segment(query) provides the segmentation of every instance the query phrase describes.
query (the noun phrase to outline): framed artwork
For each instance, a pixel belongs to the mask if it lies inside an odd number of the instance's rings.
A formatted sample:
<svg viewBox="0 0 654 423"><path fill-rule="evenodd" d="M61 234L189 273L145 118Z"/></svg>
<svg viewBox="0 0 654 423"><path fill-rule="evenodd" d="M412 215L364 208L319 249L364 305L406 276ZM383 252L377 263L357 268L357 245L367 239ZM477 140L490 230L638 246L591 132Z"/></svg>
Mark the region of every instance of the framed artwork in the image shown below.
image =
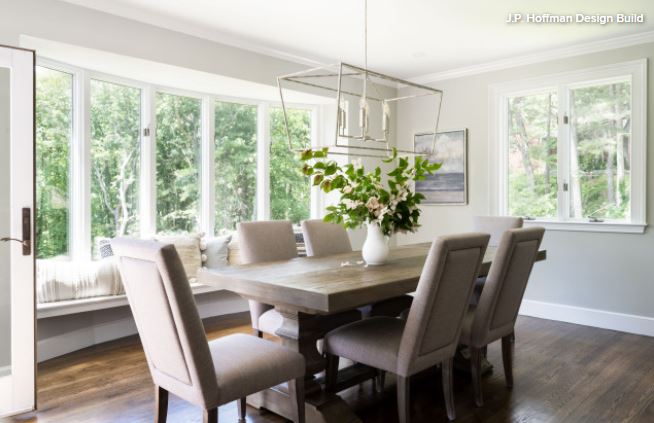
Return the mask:
<svg viewBox="0 0 654 423"><path fill-rule="evenodd" d="M436 134L435 146L432 153L427 157L430 162L442 163L441 168L433 175L427 175L425 180L417 181L415 185L416 192L422 193L425 197L421 204L430 205L466 205L468 201L467 194L467 129L440 132ZM427 152L432 150L433 133L422 133L414 135L414 147L416 152Z"/></svg>

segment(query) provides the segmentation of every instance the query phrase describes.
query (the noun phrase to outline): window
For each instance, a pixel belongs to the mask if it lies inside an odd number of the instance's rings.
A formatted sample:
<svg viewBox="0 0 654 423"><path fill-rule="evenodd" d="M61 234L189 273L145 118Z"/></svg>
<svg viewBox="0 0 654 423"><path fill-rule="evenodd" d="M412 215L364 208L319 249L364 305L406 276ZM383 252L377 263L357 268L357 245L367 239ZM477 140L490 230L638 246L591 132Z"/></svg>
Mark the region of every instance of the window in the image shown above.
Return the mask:
<svg viewBox="0 0 654 423"><path fill-rule="evenodd" d="M97 80L91 80L90 89L91 153L91 222L92 248L97 249L96 237L109 238L126 235L137 235L139 231L139 201L140 123L141 93L140 89Z"/></svg>
<svg viewBox="0 0 654 423"><path fill-rule="evenodd" d="M558 100L556 91L550 90L546 92L528 95L521 95L508 98L508 165L509 181L508 214L518 216L557 217L557 180Z"/></svg>
<svg viewBox="0 0 654 423"><path fill-rule="evenodd" d="M296 224L309 217L313 205L317 204L296 154L288 150L282 110L265 101L221 99L209 94L189 92L147 84L38 58L36 100L37 160L37 256L41 259L60 257L82 261L98 258L100 240L120 236L150 237L157 233L201 232L210 236L225 231L233 231L238 222L260 219L290 219ZM312 139L314 109L308 106L290 108L289 125L298 146Z"/></svg>
<svg viewBox="0 0 654 423"><path fill-rule="evenodd" d="M301 173L302 164L297 154L289 150L287 134L285 128L283 110L279 108L270 108L270 128L272 144L270 166L270 195L271 218L275 220L284 219L290 220L296 225L302 220L308 219L310 215L310 180ZM311 111L299 109L287 109L289 131L291 135L291 140L295 143L294 148L298 148L310 144L311 134Z"/></svg>
<svg viewBox="0 0 654 423"><path fill-rule="evenodd" d="M215 107L215 231L218 232L224 229L233 230L237 222L255 220L257 158L256 154L257 146L257 106L217 101Z"/></svg>
<svg viewBox="0 0 654 423"><path fill-rule="evenodd" d="M626 80L608 83L596 84L570 89L571 112L570 117L570 196L570 216L577 218L614 219L630 220L631 106L631 81Z"/></svg>
<svg viewBox="0 0 654 423"><path fill-rule="evenodd" d="M202 103L200 99L164 93L156 93L156 200L157 216L156 227L158 232L192 232L198 230L200 175L200 155Z"/></svg>
<svg viewBox="0 0 654 423"><path fill-rule="evenodd" d="M636 232L643 232L645 225L645 170L646 98L645 93L646 61L637 61L583 71L498 85L490 89L497 109L491 109L491 132L498 136L491 158L497 172L492 188L496 211L500 214L524 216L554 229Z"/></svg>
<svg viewBox="0 0 654 423"><path fill-rule="evenodd" d="M37 257L42 258L69 255L69 195L70 149L73 127L73 75L44 67L37 67L36 76L36 188L37 210L36 221Z"/></svg>

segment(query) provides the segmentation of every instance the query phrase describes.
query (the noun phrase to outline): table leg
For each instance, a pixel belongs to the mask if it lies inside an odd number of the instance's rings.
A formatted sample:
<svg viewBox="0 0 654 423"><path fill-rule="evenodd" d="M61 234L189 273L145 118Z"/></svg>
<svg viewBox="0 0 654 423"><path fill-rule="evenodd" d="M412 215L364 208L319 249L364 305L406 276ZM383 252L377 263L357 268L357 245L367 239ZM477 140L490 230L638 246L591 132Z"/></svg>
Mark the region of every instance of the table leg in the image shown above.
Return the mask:
<svg viewBox="0 0 654 423"><path fill-rule="evenodd" d="M283 322L276 332L281 339L284 346L299 352L305 357L306 363L305 388L306 402L306 423L361 423L360 419L356 416L346 403L337 395L324 392L320 384L316 381L315 374L324 370L326 364L324 359L316 348L316 343L325 333L324 319L319 317L295 311L289 311L277 308L277 310L283 317ZM290 419L292 415L290 408L291 403L285 386L279 386L248 397L248 402L255 407L264 408Z"/></svg>

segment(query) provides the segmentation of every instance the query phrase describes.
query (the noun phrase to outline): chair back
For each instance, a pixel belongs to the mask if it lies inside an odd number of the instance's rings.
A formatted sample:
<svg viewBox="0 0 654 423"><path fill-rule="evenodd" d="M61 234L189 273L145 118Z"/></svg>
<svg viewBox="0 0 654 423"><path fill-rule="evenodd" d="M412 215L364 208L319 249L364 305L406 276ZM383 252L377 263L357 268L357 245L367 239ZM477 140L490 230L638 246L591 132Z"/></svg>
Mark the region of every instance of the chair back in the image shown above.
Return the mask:
<svg viewBox="0 0 654 423"><path fill-rule="evenodd" d="M266 221L242 222L237 224L237 232L239 247L241 255L241 264L251 264L270 261L287 260L298 256L297 247L291 221ZM248 300L252 327L259 331L259 317L274 306L253 300Z"/></svg>
<svg viewBox="0 0 654 423"><path fill-rule="evenodd" d="M407 320L400 347L398 359L398 375L409 376L454 356L459 339L463 320L473 288L481 266L489 239L489 234L472 233L435 238L425 263Z"/></svg>
<svg viewBox="0 0 654 423"><path fill-rule="evenodd" d="M475 232L488 233L491 235L489 246L498 246L504 232L510 229L521 228L523 227L523 217L498 216L473 216L473 226L472 230Z"/></svg>
<svg viewBox="0 0 654 423"><path fill-rule="evenodd" d="M214 367L203 325L200 319L190 286L180 259L173 245L168 245L153 241L140 240L129 238L117 238L112 241L112 248L118 259L118 264L127 296L144 350L153 380L155 384L192 403L207 408L217 399L218 389Z"/></svg>
<svg viewBox="0 0 654 423"><path fill-rule="evenodd" d="M350 240L346 230L343 226L337 224L326 222L320 219L315 219L311 220L306 220L301 223L305 245L306 246L307 256L322 256L333 255L350 252L352 251Z"/></svg>
<svg viewBox="0 0 654 423"><path fill-rule="evenodd" d="M535 227L520 229L511 229L504 233L483 288L480 299L474 314L474 318L471 328L471 340L472 346L483 346L495 340L508 335L513 332L519 309L528 281L531 272L545 232L544 228Z"/></svg>
<svg viewBox="0 0 654 423"><path fill-rule="evenodd" d="M287 260L298 256L296 241L291 222L286 220L280 220L278 221L266 221L242 222L237 224L238 242L242 260L241 264L249 264L268 261Z"/></svg>

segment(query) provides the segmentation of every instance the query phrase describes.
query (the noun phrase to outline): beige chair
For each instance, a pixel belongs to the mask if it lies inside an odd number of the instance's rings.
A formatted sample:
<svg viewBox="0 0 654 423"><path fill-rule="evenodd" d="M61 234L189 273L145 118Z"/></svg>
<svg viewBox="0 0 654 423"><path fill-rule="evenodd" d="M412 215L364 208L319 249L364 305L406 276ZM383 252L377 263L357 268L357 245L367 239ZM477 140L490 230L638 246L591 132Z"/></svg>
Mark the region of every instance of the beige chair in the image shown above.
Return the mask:
<svg viewBox="0 0 654 423"><path fill-rule="evenodd" d="M306 248L308 256L322 256L346 253L352 251L351 244L347 232L343 226L327 222L320 219L304 220L301 225ZM369 307L369 313L370 317L379 316L388 316L395 317L411 306L413 297L407 295L403 295L376 303Z"/></svg>
<svg viewBox="0 0 654 423"><path fill-rule="evenodd" d="M257 221L255 222L244 222L237 224L237 233L241 257L241 264L250 264L269 261L288 260L298 256L296 241L294 235L291 221ZM273 309L272 305L262 303L249 299L249 305L252 326L257 336L262 337L263 332L274 334L282 319ZM266 312L270 312L263 321L264 327L260 327L260 319Z"/></svg>
<svg viewBox="0 0 654 423"><path fill-rule="evenodd" d="M471 368L476 405L483 406L483 399L481 385L481 362L486 346L495 340L502 339L502 351L505 376L507 386L512 388L513 382L512 370L514 337L514 326L527 283L544 234L544 228L533 227L524 229L510 229L503 235L481 295L478 306L470 308L464 321L460 343L469 347L471 354Z"/></svg>
<svg viewBox="0 0 654 423"><path fill-rule="evenodd" d="M288 260L298 256L296 242L291 221L257 221L255 222L242 222L237 225L238 239L241 252L242 264L249 264L269 261ZM253 327L259 337L264 333L274 334L283 322L282 316L270 305L251 300L249 301L252 323ZM361 316L358 311L348 311L327 316L318 316L325 331L353 321L359 320Z"/></svg>
<svg viewBox="0 0 654 423"><path fill-rule="evenodd" d="M247 395L287 382L291 399L295 422L304 422L304 385L305 361L301 354L265 340L244 334L231 335L208 342L197 309L192 292L183 267L174 246L151 241L120 238L112 241L112 248L119 259L119 267L129 302L143 346L154 383L157 402L156 422L166 422L168 392L204 409L204 422L218 422L218 406L238 399L239 416L245 420L245 399Z"/></svg>
<svg viewBox="0 0 654 423"><path fill-rule="evenodd" d="M475 280L478 274L489 238L488 234L467 234L436 238L429 252L407 320L389 317L375 317L350 324L330 332L326 335L324 345L328 360L327 377L327 390L334 390L339 358L344 357L397 375L397 393L399 418L401 423L408 423L410 419L409 380L413 374L442 363L442 381L448 418L455 419L455 413L452 386L452 360L458 344L462 323Z"/></svg>
<svg viewBox="0 0 654 423"><path fill-rule="evenodd" d="M510 229L523 228L523 218L519 217L501 216L474 216L472 222L472 229L474 232L489 233L491 237L489 242L489 246L496 247L499 243L504 232ZM486 276L477 279L470 305L475 306L477 305L486 279Z"/></svg>
<svg viewBox="0 0 654 423"><path fill-rule="evenodd" d="M523 217L497 216L474 216L472 222L472 231L476 232L487 233L491 235L489 246L498 246L504 232L510 229L523 228Z"/></svg>

